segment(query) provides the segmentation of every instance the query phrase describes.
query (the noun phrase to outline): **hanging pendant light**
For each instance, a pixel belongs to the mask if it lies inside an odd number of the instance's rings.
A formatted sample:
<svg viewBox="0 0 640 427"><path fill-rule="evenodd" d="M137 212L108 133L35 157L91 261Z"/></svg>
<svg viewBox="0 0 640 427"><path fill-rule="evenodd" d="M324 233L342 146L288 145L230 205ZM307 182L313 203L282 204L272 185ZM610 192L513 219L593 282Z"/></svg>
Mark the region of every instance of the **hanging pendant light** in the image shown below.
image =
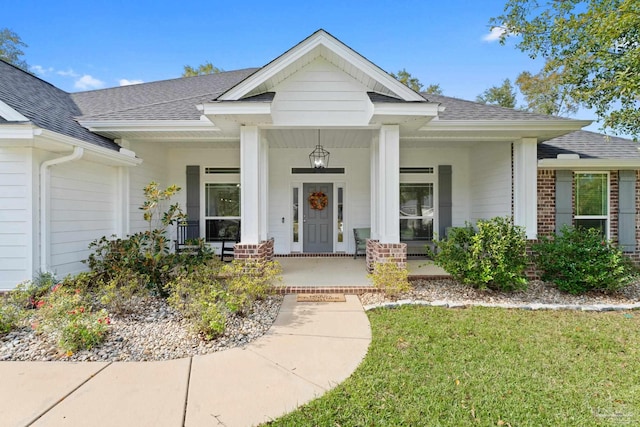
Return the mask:
<svg viewBox="0 0 640 427"><path fill-rule="evenodd" d="M318 142L315 148L309 155L310 164L312 168L319 169L325 168L329 166L329 161L330 153L326 150L323 147L320 143L320 131L318 128Z"/></svg>

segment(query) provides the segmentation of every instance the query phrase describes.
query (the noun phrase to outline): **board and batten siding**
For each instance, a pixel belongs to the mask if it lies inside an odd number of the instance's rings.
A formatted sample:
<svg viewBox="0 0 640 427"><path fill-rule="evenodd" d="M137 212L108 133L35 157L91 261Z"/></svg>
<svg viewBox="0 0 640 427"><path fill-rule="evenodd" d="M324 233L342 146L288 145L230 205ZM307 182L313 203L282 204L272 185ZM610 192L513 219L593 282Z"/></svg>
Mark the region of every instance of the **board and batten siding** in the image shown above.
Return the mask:
<svg viewBox="0 0 640 427"><path fill-rule="evenodd" d="M31 149L21 148L0 148L0 290L12 289L19 283L31 277L33 268L32 257L29 252L32 245L33 231L33 209L32 188L33 182Z"/></svg>
<svg viewBox="0 0 640 427"><path fill-rule="evenodd" d="M492 142L481 142L471 148L470 174L469 179L471 215L470 220L474 223L480 219L488 219L498 216L512 216L512 204L511 147L510 143Z"/></svg>
<svg viewBox="0 0 640 427"><path fill-rule="evenodd" d="M58 278L86 270L87 266L81 262L87 259L90 253L88 246L92 241L101 237L116 234L117 214L117 168L86 161L77 161L51 167L50 184L49 238L50 251L49 266Z"/></svg>
<svg viewBox="0 0 640 427"><path fill-rule="evenodd" d="M341 126L368 125L374 107L369 100L366 87L320 56L295 73L273 89L276 94L272 104L272 110L273 124L277 126Z"/></svg>

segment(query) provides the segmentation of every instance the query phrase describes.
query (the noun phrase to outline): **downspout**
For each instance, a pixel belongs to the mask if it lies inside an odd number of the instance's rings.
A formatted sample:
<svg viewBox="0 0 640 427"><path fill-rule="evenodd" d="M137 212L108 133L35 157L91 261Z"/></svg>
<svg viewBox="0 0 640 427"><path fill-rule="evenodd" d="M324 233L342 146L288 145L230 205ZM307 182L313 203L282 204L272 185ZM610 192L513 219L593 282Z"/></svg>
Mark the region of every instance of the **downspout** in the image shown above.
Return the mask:
<svg viewBox="0 0 640 427"><path fill-rule="evenodd" d="M48 249L49 225L49 167L52 166L80 159L84 153L84 148L76 146L70 155L44 161L40 166L40 272L47 272L49 267L48 263L49 247Z"/></svg>

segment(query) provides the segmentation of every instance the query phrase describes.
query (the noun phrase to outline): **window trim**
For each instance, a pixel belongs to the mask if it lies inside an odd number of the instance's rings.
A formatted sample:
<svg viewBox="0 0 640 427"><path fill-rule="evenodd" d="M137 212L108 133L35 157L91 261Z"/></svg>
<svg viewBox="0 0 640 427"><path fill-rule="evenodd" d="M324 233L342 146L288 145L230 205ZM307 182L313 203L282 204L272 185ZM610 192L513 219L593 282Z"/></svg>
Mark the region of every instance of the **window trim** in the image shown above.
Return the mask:
<svg viewBox="0 0 640 427"><path fill-rule="evenodd" d="M417 216L419 215L404 216L400 215L398 226L400 232L401 221L406 220L417 220L432 219L432 233L431 240L424 240L424 242L432 241L436 238L438 223L438 214L437 216L438 207L437 182L434 175L428 175L428 179L425 174L419 175L408 174L402 176L399 185L399 192L402 185L432 185L433 211L433 216ZM403 240L402 237L402 233L400 233L400 242L422 242L423 240Z"/></svg>
<svg viewBox="0 0 640 427"><path fill-rule="evenodd" d="M597 171L581 170L579 171L574 171L573 176L573 198L572 202L573 206L572 210L573 224L576 227L576 220L587 220L591 219L600 220L605 219L606 230L605 237L609 241L611 233L611 176L610 171ZM606 215L577 215L577 204L575 203L577 190L577 180L579 175L605 175L607 184L606 193Z"/></svg>
<svg viewBox="0 0 640 427"><path fill-rule="evenodd" d="M241 221L241 204L237 207L240 211L238 216L207 216L207 188L209 185L220 186L236 186L240 192L240 182L229 182L228 180L224 182L220 182L216 181L206 180L203 186L203 210L202 215L204 220L203 222L202 233L206 241L207 237L206 233L207 227L207 222L210 220L214 221L217 220ZM207 240L207 242L214 242L217 240L213 239L214 240ZM239 195L239 199L240 201L241 192Z"/></svg>

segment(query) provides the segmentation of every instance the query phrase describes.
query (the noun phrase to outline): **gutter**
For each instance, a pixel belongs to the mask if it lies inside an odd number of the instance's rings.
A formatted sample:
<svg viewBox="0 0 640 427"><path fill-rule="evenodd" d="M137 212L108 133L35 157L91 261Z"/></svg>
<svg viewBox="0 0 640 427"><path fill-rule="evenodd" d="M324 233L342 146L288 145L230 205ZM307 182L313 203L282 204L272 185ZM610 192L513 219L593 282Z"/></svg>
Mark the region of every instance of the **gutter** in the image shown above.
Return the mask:
<svg viewBox="0 0 640 427"><path fill-rule="evenodd" d="M44 161L40 166L40 272L47 272L49 267L49 209L49 179L50 175L49 167L81 159L84 154L84 148L76 146L70 155L60 157Z"/></svg>

